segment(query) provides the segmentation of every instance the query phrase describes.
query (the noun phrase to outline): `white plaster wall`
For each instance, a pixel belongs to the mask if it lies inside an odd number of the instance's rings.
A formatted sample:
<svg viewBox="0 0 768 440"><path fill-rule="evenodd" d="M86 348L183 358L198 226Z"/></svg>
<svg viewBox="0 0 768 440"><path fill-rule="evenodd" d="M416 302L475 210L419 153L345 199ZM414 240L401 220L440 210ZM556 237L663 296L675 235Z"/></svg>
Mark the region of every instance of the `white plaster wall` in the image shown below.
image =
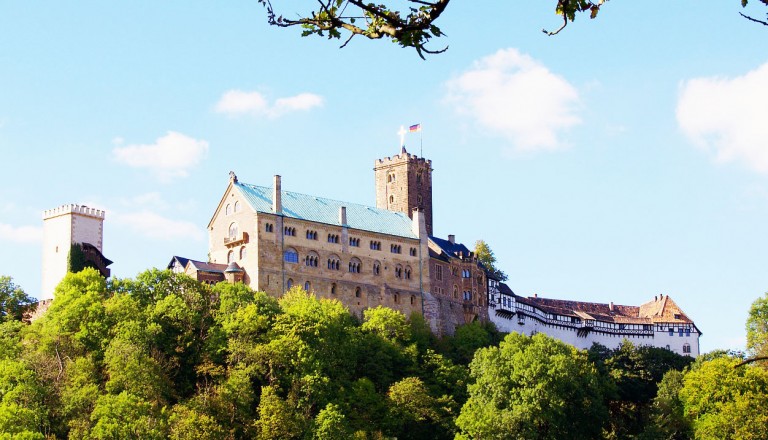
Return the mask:
<svg viewBox="0 0 768 440"><path fill-rule="evenodd" d="M489 308L489 317L499 330L503 332L517 332L530 335L537 333L543 333L581 349L589 349L593 343L598 343L610 349L616 349L625 338L636 345L646 345L661 348L666 348L668 344L670 350L681 355L690 355L695 357L699 355L699 346L698 335L693 328L689 337L684 334L681 338L676 329L673 337L668 335L668 331L653 331L653 337L645 336L601 333L592 331L588 333L586 337L579 337L575 329L545 324L527 316L523 320L523 325L519 324L518 317L506 318L497 315L494 308ZM691 353L683 353L683 345L687 342L691 347Z"/></svg>
<svg viewBox="0 0 768 440"><path fill-rule="evenodd" d="M88 243L96 247L101 252L103 252L102 244L103 238L102 228L103 226L103 219L94 217L76 214L72 214L72 243Z"/></svg>
<svg viewBox="0 0 768 440"><path fill-rule="evenodd" d="M67 272L67 259L72 241L71 218L69 215L62 215L44 220L43 225L42 280L42 284L41 299L45 299L52 298L55 288Z"/></svg>

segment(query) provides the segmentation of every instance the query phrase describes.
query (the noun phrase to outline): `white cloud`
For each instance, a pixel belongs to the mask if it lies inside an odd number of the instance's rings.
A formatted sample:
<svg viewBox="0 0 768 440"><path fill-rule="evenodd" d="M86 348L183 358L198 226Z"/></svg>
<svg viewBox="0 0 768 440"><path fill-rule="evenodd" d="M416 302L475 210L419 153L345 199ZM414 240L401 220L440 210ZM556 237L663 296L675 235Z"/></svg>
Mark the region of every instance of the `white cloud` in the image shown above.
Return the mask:
<svg viewBox="0 0 768 440"><path fill-rule="evenodd" d="M189 239L199 241L204 238L204 232L195 224L190 222L184 221L173 220L147 210L137 211L139 212L121 213L116 212L111 215L115 223L125 225L138 234L152 238L162 240L166 240Z"/></svg>
<svg viewBox="0 0 768 440"><path fill-rule="evenodd" d="M555 150L564 146L559 133L582 122L576 112L579 101L578 91L562 77L551 72L539 62L515 49L501 50L474 63L473 67L446 83L448 91L446 102L453 105L457 112L475 121L479 127L509 139L517 151Z"/></svg>
<svg viewBox="0 0 768 440"><path fill-rule="evenodd" d="M768 104L768 62L754 70L734 78L715 77L695 78L682 83L677 106L677 121L682 131L696 146L714 153L714 157L717 162L725 162L740 161L750 168L768 174Z"/></svg>
<svg viewBox="0 0 768 440"><path fill-rule="evenodd" d="M6 241L23 244L34 243L42 243L42 228L33 226L23 226L15 227L11 225L0 223L0 241Z"/></svg>
<svg viewBox="0 0 768 440"><path fill-rule="evenodd" d="M220 99L214 108L216 112L231 115L249 114L255 116L265 116L271 118L275 118L294 111L306 111L323 105L323 98L318 95L310 93L303 93L290 97L278 98L272 105L260 92L247 92L239 90L228 90Z"/></svg>
<svg viewBox="0 0 768 440"><path fill-rule="evenodd" d="M209 147L208 142L192 138L177 132L169 131L166 135L157 139L154 144L142 145L128 145L124 147L116 146L113 150L113 155L117 161L133 167L150 169L161 180L167 181L177 177L184 177L188 175L190 169L199 164L206 155Z"/></svg>

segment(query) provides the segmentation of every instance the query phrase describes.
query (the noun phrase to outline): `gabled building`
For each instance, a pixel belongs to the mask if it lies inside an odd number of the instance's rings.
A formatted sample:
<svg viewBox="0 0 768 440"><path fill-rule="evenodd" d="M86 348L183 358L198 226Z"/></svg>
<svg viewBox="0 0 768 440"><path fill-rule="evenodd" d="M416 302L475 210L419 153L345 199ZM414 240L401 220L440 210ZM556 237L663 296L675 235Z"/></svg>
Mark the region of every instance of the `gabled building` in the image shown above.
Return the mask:
<svg viewBox="0 0 768 440"><path fill-rule="evenodd" d="M638 306L633 306L550 299L537 296L527 298L515 295L505 284L500 283L496 292L490 296L489 315L500 331L507 332L515 331L530 335L541 332L581 349L589 349L594 342L615 349L625 338L636 345L646 345L668 349L680 355L699 356L699 340L701 333L694 323L668 295L655 296L653 300Z"/></svg>

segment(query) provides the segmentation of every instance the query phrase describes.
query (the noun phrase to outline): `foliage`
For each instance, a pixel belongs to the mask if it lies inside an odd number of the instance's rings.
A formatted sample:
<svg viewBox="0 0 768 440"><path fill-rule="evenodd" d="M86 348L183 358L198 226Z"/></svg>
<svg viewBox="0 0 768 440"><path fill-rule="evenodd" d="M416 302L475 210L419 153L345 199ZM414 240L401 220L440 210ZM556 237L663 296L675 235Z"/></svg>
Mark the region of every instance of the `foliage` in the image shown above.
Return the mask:
<svg viewBox="0 0 768 440"><path fill-rule="evenodd" d="M472 377L477 381L469 386L469 397L456 421L462 438L483 439L519 438L532 439L577 439L598 438L607 420L607 410L603 403L603 391L600 378L593 364L588 361L586 353L540 333L530 337L515 332L507 336L498 347L490 347L478 350L470 366Z"/></svg>
<svg viewBox="0 0 768 440"><path fill-rule="evenodd" d="M21 287L15 284L10 276L0 276L0 320L21 320L24 313L35 300L28 296Z"/></svg>
<svg viewBox="0 0 768 440"><path fill-rule="evenodd" d="M69 252L67 256L67 271L69 272L76 273L81 271L87 267L87 263L85 255L80 244L76 243L71 244Z"/></svg>
<svg viewBox="0 0 768 440"><path fill-rule="evenodd" d="M747 348L753 356L768 356L768 292L763 297L759 298L753 302L750 309L746 325L747 337Z"/></svg>
<svg viewBox="0 0 768 440"><path fill-rule="evenodd" d="M443 53L447 48L431 50L425 46L433 39L441 37L445 34L435 23L448 6L450 0L436 0L429 2L418 0L407 0L405 9L402 4L367 3L361 0L319 0L317 10L306 12L298 12L298 19L287 18L273 7L271 0L257 0L266 7L269 24L281 27L290 27L297 26L302 28L302 36L316 35L330 39L340 39L343 32L348 34L347 40L343 43L342 48L354 37L359 35L371 39L389 39L403 47L413 47L422 59L428 54ZM562 26L554 32L543 31L550 36L559 32L580 13L589 13L590 18L596 17L605 0L594 1L588 0L556 0L555 11L563 20Z"/></svg>
<svg viewBox="0 0 768 440"><path fill-rule="evenodd" d="M479 262L482 264L489 273L500 281L505 281L509 278L505 273L496 267L496 259L493 252L488 244L482 240L476 241L474 253Z"/></svg>
<svg viewBox="0 0 768 440"><path fill-rule="evenodd" d="M503 340L492 324L475 323L458 328L453 336L435 340L421 314L407 318L399 312L381 307L366 310L362 323L337 300L319 299L297 288L277 300L238 283L209 286L170 271L148 270L131 279L104 280L95 269L67 274L55 291L56 299L44 316L29 325L12 319L0 321L0 430L3 438L32 438L310 439L589 438L720 438L758 438L765 433L767 371L753 364L732 368L740 359L725 351L705 356L682 372L690 360L663 350L624 344L613 350L597 346L586 353L540 334L530 337L512 333Z"/></svg>

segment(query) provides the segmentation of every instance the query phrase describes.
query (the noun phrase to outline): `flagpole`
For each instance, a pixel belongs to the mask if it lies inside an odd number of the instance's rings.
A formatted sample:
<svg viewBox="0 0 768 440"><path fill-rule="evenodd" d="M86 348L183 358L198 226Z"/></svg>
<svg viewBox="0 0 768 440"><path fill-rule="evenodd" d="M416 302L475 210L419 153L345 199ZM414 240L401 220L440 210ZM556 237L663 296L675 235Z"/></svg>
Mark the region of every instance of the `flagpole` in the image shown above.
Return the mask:
<svg viewBox="0 0 768 440"><path fill-rule="evenodd" d="M423 125L422 127L420 123L420 155L423 159Z"/></svg>

